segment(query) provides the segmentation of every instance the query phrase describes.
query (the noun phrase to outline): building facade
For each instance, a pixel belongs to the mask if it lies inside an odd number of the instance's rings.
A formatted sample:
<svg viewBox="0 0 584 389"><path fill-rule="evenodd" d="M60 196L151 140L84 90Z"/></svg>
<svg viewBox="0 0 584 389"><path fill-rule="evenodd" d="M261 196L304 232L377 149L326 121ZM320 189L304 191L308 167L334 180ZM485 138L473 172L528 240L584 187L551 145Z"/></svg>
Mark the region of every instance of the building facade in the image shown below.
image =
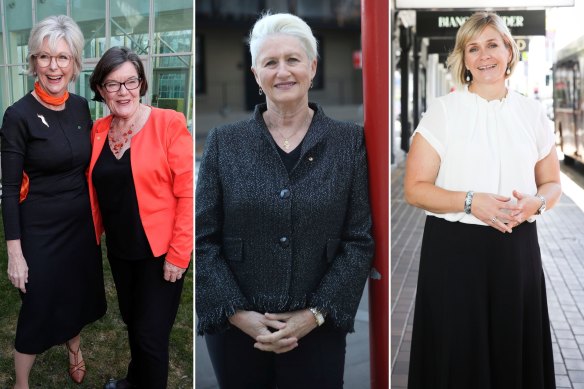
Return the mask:
<svg viewBox="0 0 584 389"><path fill-rule="evenodd" d="M27 45L31 28L37 22L50 15L64 14L74 18L84 34L83 69L78 80L70 85L70 92L78 94L88 99L93 119L108 115L107 108L104 104L91 101L92 93L89 87L89 78L101 55L109 48L115 46L127 46L140 55L145 67L149 89L142 102L164 108L171 108L184 113L192 131L193 100L193 0L0 0L0 76L2 80L0 91L0 114L4 114L5 109L33 89L34 79L26 74L28 49Z"/></svg>
<svg viewBox="0 0 584 389"><path fill-rule="evenodd" d="M295 14L305 20L312 29L319 43L319 62L313 88L310 92L310 99L324 105L345 105L362 104L362 74L353 61L354 54L360 52L360 0L196 0L196 96L197 114L202 113L230 111L248 111L265 98L258 96L258 87L250 70L251 62L247 40L247 35L260 14L269 10L272 13L287 12Z"/></svg>

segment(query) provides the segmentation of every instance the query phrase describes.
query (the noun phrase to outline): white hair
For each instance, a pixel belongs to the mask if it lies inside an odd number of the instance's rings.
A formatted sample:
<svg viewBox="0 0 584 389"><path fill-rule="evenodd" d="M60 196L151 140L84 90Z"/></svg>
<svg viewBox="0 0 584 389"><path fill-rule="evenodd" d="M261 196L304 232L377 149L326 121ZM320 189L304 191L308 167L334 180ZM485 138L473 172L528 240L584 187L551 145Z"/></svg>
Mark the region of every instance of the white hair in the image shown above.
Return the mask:
<svg viewBox="0 0 584 389"><path fill-rule="evenodd" d="M271 14L268 12L261 16L254 25L249 35L249 45L252 62L252 67L255 67L258 54L261 46L266 38L272 35L282 34L296 37L300 42L306 53L309 60L311 61L317 58L317 41L312 32L311 28L300 18L292 14L286 13Z"/></svg>
<svg viewBox="0 0 584 389"><path fill-rule="evenodd" d="M28 58L28 73L33 76L36 75L35 69L34 56L40 52L44 40L48 38L48 43L51 50L55 50L60 39L64 39L72 53L74 66L72 80L74 81L80 73L82 68L82 54L84 43L83 33L73 19L64 15L57 16L50 16L37 23L32 29L29 37L28 46L29 53Z"/></svg>

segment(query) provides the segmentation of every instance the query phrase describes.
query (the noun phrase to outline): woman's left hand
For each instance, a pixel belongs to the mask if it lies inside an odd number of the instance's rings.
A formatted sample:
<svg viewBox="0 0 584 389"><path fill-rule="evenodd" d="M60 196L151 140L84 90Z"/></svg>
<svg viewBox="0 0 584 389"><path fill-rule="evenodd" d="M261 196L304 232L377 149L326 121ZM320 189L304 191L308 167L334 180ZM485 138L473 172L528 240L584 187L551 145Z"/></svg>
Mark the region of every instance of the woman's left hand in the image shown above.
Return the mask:
<svg viewBox="0 0 584 389"><path fill-rule="evenodd" d="M521 209L511 213L512 220L508 224L509 228L513 228L526 221L530 217L534 215L539 209L541 205L541 201L538 197L523 193L514 190L513 195L517 200L517 206Z"/></svg>
<svg viewBox="0 0 584 389"><path fill-rule="evenodd" d="M277 353L283 353L292 350L298 346L298 340L305 336L317 326L314 316L309 309L302 310L277 314L265 313L266 318L270 320L277 320L286 323L286 327L280 330L274 332L268 335L260 335L256 337L256 342L253 347L263 351L269 351ZM286 346L281 346L280 341L293 338L297 341L289 345L287 344L290 342L286 342Z"/></svg>
<svg viewBox="0 0 584 389"><path fill-rule="evenodd" d="M167 281L172 282L176 282L176 281L181 279L186 269L181 268L174 265L165 260L163 267L164 279Z"/></svg>

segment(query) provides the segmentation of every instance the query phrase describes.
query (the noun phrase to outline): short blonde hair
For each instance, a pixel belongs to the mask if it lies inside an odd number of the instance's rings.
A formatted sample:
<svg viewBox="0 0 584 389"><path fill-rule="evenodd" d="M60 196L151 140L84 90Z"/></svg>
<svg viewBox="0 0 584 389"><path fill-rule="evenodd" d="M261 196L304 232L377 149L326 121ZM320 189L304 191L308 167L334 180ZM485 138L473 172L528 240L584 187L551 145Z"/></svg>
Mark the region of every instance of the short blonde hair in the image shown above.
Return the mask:
<svg viewBox="0 0 584 389"><path fill-rule="evenodd" d="M36 76L34 56L40 52L44 40L48 39L49 46L54 50L59 40L63 39L68 45L73 57L73 63L74 67L72 81L76 80L82 69L82 54L84 43L84 37L79 27L74 20L67 16L63 15L50 16L37 23L32 29L30 35L28 43L28 74L32 76Z"/></svg>
<svg viewBox="0 0 584 389"><path fill-rule="evenodd" d="M510 77L513 72L515 66L519 60L519 51L517 45L503 19L497 13L482 11L473 14L459 29L456 35L456 42L453 50L448 57L447 61L447 65L451 72L454 81L460 85L469 84L472 80L466 81L466 68L464 62L465 49L469 41L482 32L485 28L490 26L500 33L506 47L511 50L511 61L507 64L511 74L505 74L506 78Z"/></svg>
<svg viewBox="0 0 584 389"><path fill-rule="evenodd" d="M300 42L306 53L310 62L317 58L317 41L313 34L311 29L304 20L292 14L286 13L271 14L268 12L261 16L254 25L249 35L249 45L252 62L252 67L256 67L256 62L260 47L266 38L272 35L282 34L296 37Z"/></svg>

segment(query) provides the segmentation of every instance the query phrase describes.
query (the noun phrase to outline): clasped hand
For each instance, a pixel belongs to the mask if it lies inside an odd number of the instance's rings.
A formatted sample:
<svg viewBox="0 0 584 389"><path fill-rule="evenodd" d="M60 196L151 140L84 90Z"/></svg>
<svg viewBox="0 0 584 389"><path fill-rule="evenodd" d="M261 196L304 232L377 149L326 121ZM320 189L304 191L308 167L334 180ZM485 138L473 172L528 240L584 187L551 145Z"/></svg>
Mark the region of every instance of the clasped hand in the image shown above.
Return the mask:
<svg viewBox="0 0 584 389"><path fill-rule="evenodd" d="M504 233L506 232L511 233L513 228L522 223L537 212L542 202L537 197L519 192L515 190L513 192L513 198L489 193L475 193L472 204L471 213L480 220L484 222L488 225Z"/></svg>
<svg viewBox="0 0 584 389"><path fill-rule="evenodd" d="M298 347L298 341L312 330L317 327L313 314L307 309L276 314L268 313L263 314L252 311L239 311L228 319L230 322L255 340L254 348L264 351L279 353L284 353Z"/></svg>

